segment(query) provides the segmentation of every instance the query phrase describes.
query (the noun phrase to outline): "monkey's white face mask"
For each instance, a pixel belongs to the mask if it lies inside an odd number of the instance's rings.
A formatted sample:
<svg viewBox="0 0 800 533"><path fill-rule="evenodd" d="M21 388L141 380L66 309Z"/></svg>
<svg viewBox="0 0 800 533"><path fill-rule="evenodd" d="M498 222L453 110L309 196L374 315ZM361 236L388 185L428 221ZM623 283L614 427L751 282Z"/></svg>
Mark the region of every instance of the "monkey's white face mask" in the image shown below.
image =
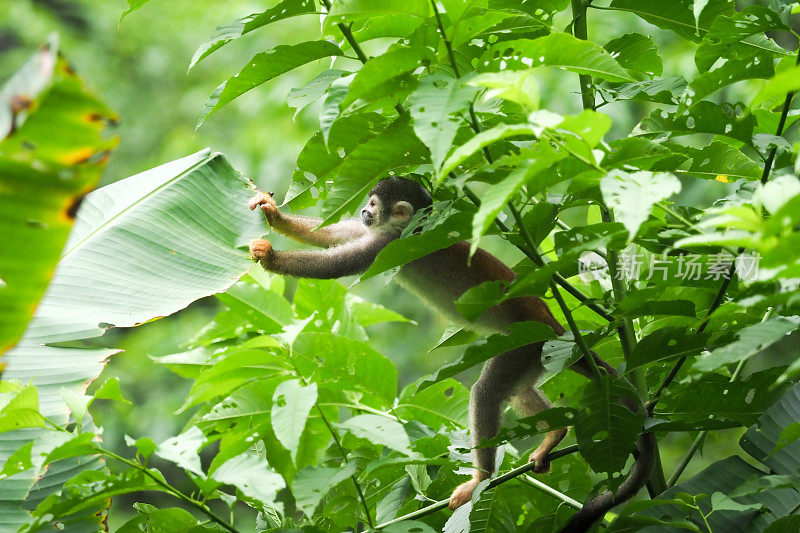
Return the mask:
<svg viewBox="0 0 800 533"><path fill-rule="evenodd" d="M361 219L363 224L372 229L382 229L402 230L409 222L414 212L413 206L409 202L399 201L391 205L389 209L385 209L380 199L377 195L373 195L368 200L361 212Z"/></svg>

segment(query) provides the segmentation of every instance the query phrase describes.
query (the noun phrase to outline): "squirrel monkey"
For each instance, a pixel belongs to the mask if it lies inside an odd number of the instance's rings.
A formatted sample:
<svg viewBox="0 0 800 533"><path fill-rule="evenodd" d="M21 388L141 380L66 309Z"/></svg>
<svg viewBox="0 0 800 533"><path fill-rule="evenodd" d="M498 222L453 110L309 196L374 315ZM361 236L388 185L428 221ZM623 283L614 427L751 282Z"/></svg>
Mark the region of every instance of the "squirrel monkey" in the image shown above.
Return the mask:
<svg viewBox="0 0 800 533"><path fill-rule="evenodd" d="M391 177L379 181L371 191L359 219L350 219L314 230L321 223L321 219L281 213L271 195L260 191L249 201L250 210L261 208L273 229L298 241L323 248L319 250L275 251L267 239L251 240L249 253L268 271L292 276L327 279L364 273L387 244L400 236L416 211L432 205L431 194L419 184L407 178ZM455 301L467 290L487 281L512 282L516 276L512 269L487 251L479 248L470 260L468 242L462 241L405 264L394 279L442 314L469 327L485 331L504 332L512 322L539 321L551 327L558 336L566 331L554 317L542 299L535 297L511 298L488 310L473 323L466 322L457 312ZM495 469L495 448L476 448L483 439L491 439L499 432L504 404L509 401L524 416L532 416L550 407L551 403L535 385L544 370L540 360L543 343L539 342L497 355L486 363L470 394L470 425L475 469L472 478L455 489L450 498L449 507L453 510L469 501L477 484L491 476ZM585 531L609 509L633 496L645 484L653 463L652 435L642 435L637 443L638 457L629 477L619 488L616 494L606 492L589 501L570 521L562 532ZM546 473L550 467L547 456L566 435L566 427L547 432L543 441L529 457L536 473ZM588 364L582 359L570 368L589 378L595 377ZM613 368L595 355L596 364L615 376Z"/></svg>

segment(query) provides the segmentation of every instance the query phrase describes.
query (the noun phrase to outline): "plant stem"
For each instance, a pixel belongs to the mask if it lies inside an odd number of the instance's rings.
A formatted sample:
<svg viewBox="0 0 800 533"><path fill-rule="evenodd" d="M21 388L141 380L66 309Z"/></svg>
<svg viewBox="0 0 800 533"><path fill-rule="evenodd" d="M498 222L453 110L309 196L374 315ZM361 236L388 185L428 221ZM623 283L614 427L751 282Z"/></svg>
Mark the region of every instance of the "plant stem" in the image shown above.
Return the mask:
<svg viewBox="0 0 800 533"><path fill-rule="evenodd" d="M456 78L460 78L460 74L451 43L447 37L444 28L438 8L436 4L436 0L429 0L437 21L438 28L446 47L448 54L448 56Z"/></svg>
<svg viewBox="0 0 800 533"><path fill-rule="evenodd" d="M232 533L238 533L238 530L232 525L217 516L208 508L203 504L182 493L182 492L155 476L150 470L139 463L128 459L102 447L93 443L93 448L100 454L117 460L127 465L140 471L149 477L166 491L206 515L213 521Z"/></svg>
<svg viewBox="0 0 800 533"><path fill-rule="evenodd" d="M418 518L432 514L447 507L449 503L449 499L445 499L397 518L388 521L373 527L377 530L382 529L390 525L404 521ZM506 473L491 480L485 490L488 490L517 477L535 468L535 462L529 462ZM546 460L551 461L578 451L578 445L571 445L552 452L548 454ZM556 493L555 489L551 489Z"/></svg>
<svg viewBox="0 0 800 533"><path fill-rule="evenodd" d="M571 311L563 298L555 282L550 280L550 289L555 299L562 311L573 334L574 339L588 365L592 370L595 376L599 379L602 375L592 353L584 341L575 321ZM521 215L512 202L509 202L508 206L520 230L522 236L531 251L535 251L535 246L528 230L522 220ZM537 252L538 261L543 263L542 259Z"/></svg>
<svg viewBox="0 0 800 533"><path fill-rule="evenodd" d="M607 260L614 298L618 303L627 296L627 289L619 271L619 257L616 250L607 249ZM647 486L651 498L664 491L667 487L657 440L654 439L654 466L650 474ZM572 24L573 35L578 39L587 40L588 36L587 19L587 5L584 0L571 0L571 5L573 17ZM627 317L622 317L622 321L617 330L625 360L629 361L636 344L635 332L632 320ZM591 86L591 77L587 75L579 75L579 81L583 110L595 110L595 96ZM631 379L640 397L645 401L648 397L648 388L644 374L641 369L636 369L631 374ZM614 218L612 213L605 205L601 204L601 215L604 222L613 222Z"/></svg>
<svg viewBox="0 0 800 533"><path fill-rule="evenodd" d="M573 16L572 26L573 30L573 34L577 39L587 40L588 35L587 26L587 18L586 13L587 7L583 0L571 0L571 5ZM595 100L593 92L590 87L591 79L589 75L579 75L579 79L583 109L588 110L594 110L595 106Z"/></svg>

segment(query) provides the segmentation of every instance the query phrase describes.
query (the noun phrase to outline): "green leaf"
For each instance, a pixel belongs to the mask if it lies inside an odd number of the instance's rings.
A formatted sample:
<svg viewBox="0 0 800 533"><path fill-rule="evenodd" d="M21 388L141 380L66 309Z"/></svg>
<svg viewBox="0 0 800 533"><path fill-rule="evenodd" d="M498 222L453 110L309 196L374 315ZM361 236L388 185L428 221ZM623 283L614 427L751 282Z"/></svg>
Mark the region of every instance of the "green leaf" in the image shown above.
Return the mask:
<svg viewBox="0 0 800 533"><path fill-rule="evenodd" d="M772 453L776 452L800 439L800 422L794 422L787 425L781 432L777 443Z"/></svg>
<svg viewBox="0 0 800 533"><path fill-rule="evenodd" d="M653 206L658 202L666 199L680 192L681 186L680 182L674 175L665 172L655 173L648 171L641 171L630 173L615 169L602 178L600 187L604 200L609 207L614 210L617 220L625 226L631 240L635 237L642 223L646 221L649 216Z"/></svg>
<svg viewBox="0 0 800 533"><path fill-rule="evenodd" d="M508 292L509 282L500 280L484 282L465 291L456 301L456 307L460 315L470 322L474 322L490 308L500 303Z"/></svg>
<svg viewBox="0 0 800 533"><path fill-rule="evenodd" d="M598 86L597 89L606 101L612 102L620 100L635 100L668 104L673 104L677 103L687 84L685 79L681 77L666 77L632 83L616 84L612 86Z"/></svg>
<svg viewBox="0 0 800 533"><path fill-rule="evenodd" d="M189 71L200 61L229 42L259 28L277 21L305 14L313 14L315 10L314 0L282 0L281 2L269 9L259 13L254 13L227 25L217 27L210 40L198 47L193 56L189 66Z"/></svg>
<svg viewBox="0 0 800 533"><path fill-rule="evenodd" d="M704 350L709 338L708 334L689 333L684 327L665 327L654 331L643 338L637 343L627 362L626 372L632 371L633 369L659 362L685 357L692 357Z"/></svg>
<svg viewBox="0 0 800 533"><path fill-rule="evenodd" d="M517 103L526 111L533 111L539 108L540 96L538 85L535 75L535 69L504 71L494 73L490 72L480 74L470 79L467 84L472 86L488 88L484 95L485 99L498 98Z"/></svg>
<svg viewBox="0 0 800 533"><path fill-rule="evenodd" d="M697 370L701 372L708 372L727 364L734 363L751 357L770 345L780 340L787 334L798 327L797 321L783 317L777 316L763 322L757 323L741 329L736 333L737 340L726 345L713 350L707 355L697 360L693 366Z"/></svg>
<svg viewBox="0 0 800 533"><path fill-rule="evenodd" d="M144 6L147 3L151 0L127 0L128 8L122 13L120 17L121 22L126 16L132 12L137 10Z"/></svg>
<svg viewBox="0 0 800 533"><path fill-rule="evenodd" d="M272 399L271 418L272 425L275 435L291 454L293 460L296 460L300 439L306 425L306 421L317 400L317 387L315 382L304 387L297 379L281 382L276 389Z"/></svg>
<svg viewBox="0 0 800 533"><path fill-rule="evenodd" d="M107 399L116 401L128 405L132 405L132 403L123 396L119 386L119 377L111 377L104 381L102 385L95 391L94 396L95 399Z"/></svg>
<svg viewBox="0 0 800 533"><path fill-rule="evenodd" d="M624 68L630 71L638 72L651 76L661 76L663 69L662 61L657 47L652 38L638 33L629 33L608 42L603 48Z"/></svg>
<svg viewBox="0 0 800 533"><path fill-rule="evenodd" d="M285 298L273 291L265 290L261 287L250 283L239 281L233 285L224 293L216 295L218 299L234 312L247 319L253 324L262 330L269 333L277 333L285 326L292 322L293 314L291 305Z"/></svg>
<svg viewBox="0 0 800 533"><path fill-rule="evenodd" d="M407 167L415 163L421 163L424 148L414 134L407 116L403 115L398 118L379 134L356 147L346 158L339 168L323 209L324 217L323 224L328 224L336 221L343 215L357 208L373 185L392 170Z"/></svg>
<svg viewBox="0 0 800 533"><path fill-rule="evenodd" d="M0 411L0 433L2 433L22 428L45 427L45 420L39 412L39 399L37 387L29 385L16 392L12 398L4 405Z"/></svg>
<svg viewBox="0 0 800 533"><path fill-rule="evenodd" d="M646 21L660 28L671 30L687 40L699 42L718 15L731 13L735 10L732 0L709 0L700 13L699 19L695 20L694 0L675 0L663 3L643 2L636 0L613 0L610 6L613 9L628 11L634 13Z"/></svg>
<svg viewBox="0 0 800 533"><path fill-rule="evenodd" d="M456 148L444 162L438 174L440 183L445 176L478 151L495 142L502 139L514 136L526 136L535 137L536 133L533 127L528 124L502 124L477 134L466 142Z"/></svg>
<svg viewBox="0 0 800 533"><path fill-rule="evenodd" d="M770 109L779 103L783 101L787 93L797 91L800 87L800 65L795 65L777 74L771 79L764 86L754 98L750 104L750 108L753 109L763 105Z"/></svg>
<svg viewBox="0 0 800 533"><path fill-rule="evenodd" d="M399 417L422 422L436 431L443 424L450 428L458 428L465 427L468 423L469 397L469 390L456 380L452 379L445 379L419 391L412 386L403 391L399 398L399 402L395 409Z"/></svg>
<svg viewBox="0 0 800 533"><path fill-rule="evenodd" d="M347 76L336 79L332 83L323 100L319 116L320 129L324 141L327 145L329 141L330 131L337 120L341 115L341 104L347 97L349 83L352 81L352 76Z"/></svg>
<svg viewBox="0 0 800 533"><path fill-rule="evenodd" d="M746 452L769 467L774 472L778 474L800 474L800 441L785 442L780 439L787 429L794 426L800 418L800 385L794 385L773 405L763 413L756 424L750 427L740 440L740 444Z"/></svg>
<svg viewBox="0 0 800 533"><path fill-rule="evenodd" d="M775 377L774 372L759 372L730 383L730 377L717 374L707 374L698 380L683 387L667 391L654 417L677 421L686 421L690 423L702 422L712 418L722 421L729 421L729 426L747 426L753 424L763 413L781 394L785 387L773 388Z"/></svg>
<svg viewBox="0 0 800 533"><path fill-rule="evenodd" d="M366 439L372 443L379 444L400 452L406 455L412 455L409 438L402 425L391 419L382 416L370 414L362 414L349 419L340 425L341 428L347 430L356 437Z"/></svg>
<svg viewBox="0 0 800 533"><path fill-rule="evenodd" d="M431 160L435 168L440 167L451 147L457 131L464 121L457 114L465 112L477 92L462 81L443 72L423 77L419 85L409 98L410 104L409 108L413 122L414 131L417 136L431 152Z"/></svg>
<svg viewBox="0 0 800 533"><path fill-rule="evenodd" d="M172 437L159 444L154 453L161 458L174 463L180 467L204 479L206 474L202 470L198 453L200 448L205 442L205 437L200 429L196 426L192 426L185 432L175 437Z"/></svg>
<svg viewBox="0 0 800 533"><path fill-rule="evenodd" d="M597 44L576 38L569 34L558 32L532 40L524 39L499 42L492 46L479 60L480 70L500 71L508 69L513 70L525 69L536 66L553 66L615 82L634 81L624 68L607 52Z"/></svg>
<svg viewBox="0 0 800 533"><path fill-rule="evenodd" d="M591 381L584 386L580 404L584 406L579 412L575 421L575 430L580 452L595 472L605 472L611 474L619 471L624 467L628 457L634 451L636 439L641 430L644 418L641 413L631 411L623 402L633 405L638 405L637 393L627 382L605 375L598 379Z"/></svg>
<svg viewBox="0 0 800 533"><path fill-rule="evenodd" d="M312 466L304 468L297 473L291 485L292 491L298 506L309 519L314 518L314 513L321 500L325 497L328 492L340 483L355 474L356 462L348 462L341 468L334 468L318 466Z"/></svg>
<svg viewBox="0 0 800 533"><path fill-rule="evenodd" d="M46 498L33 512L35 519L25 531L39 531L43 525L49 525L56 519L63 521L70 515L84 510L108 507L110 497L142 491L166 491L162 487L140 470L131 468L119 474L109 474L101 471L85 470L67 482L61 491ZM159 471L150 471L157 477L163 479Z"/></svg>
<svg viewBox="0 0 800 533"><path fill-rule="evenodd" d="M293 346L293 353L297 367L304 377L314 376L314 381L334 384L344 389L368 393L379 397L390 404L395 397L397 389L397 370L390 360L371 348L370 344L326 333L304 332L299 334Z"/></svg>
<svg viewBox="0 0 800 533"><path fill-rule="evenodd" d="M117 118L68 66L67 60L57 55L57 43L54 39L43 47L9 79L0 92L0 213L0 231L5 243L0 249L0 356L17 343L49 283L84 194L96 185L111 150L117 145L118 137L108 137L106 127Z"/></svg>
<svg viewBox="0 0 800 533"><path fill-rule="evenodd" d="M463 371L502 353L538 342L556 338L552 328L540 322L519 322L510 325L508 335L498 334L492 335L484 341L480 341L469 347L460 358L454 362L440 368L433 376L426 378L426 382L419 387L422 388L431 384L454 376Z"/></svg>
<svg viewBox="0 0 800 533"><path fill-rule="evenodd" d="M295 108L295 116L307 106L312 103L319 101L335 81L351 73L337 69L328 69L319 74L302 88L295 88L291 90L287 96L287 103L289 107Z"/></svg>
<svg viewBox="0 0 800 533"><path fill-rule="evenodd" d="M689 107L722 88L739 81L753 79L764 79L772 77L774 73L771 57L767 54L757 54L747 59L731 59L716 64L693 79L687 87L683 97L682 106L678 108L680 112L683 105Z"/></svg>
<svg viewBox="0 0 800 533"><path fill-rule="evenodd" d="M180 508L172 508L160 509L144 503L133 504L139 515L124 523L116 529L117 533L137 533L143 531L190 531L194 533L212 532L217 530L199 525L198 520L189 512Z"/></svg>
<svg viewBox="0 0 800 533"><path fill-rule="evenodd" d="M244 68L238 73L216 88L206 103L197 124L198 129L208 116L242 94L282 74L315 60L333 56L339 56L344 53L333 43L324 40L303 42L295 45L280 45L267 51L256 54Z"/></svg>
<svg viewBox="0 0 800 533"><path fill-rule="evenodd" d="M470 255L474 254L477 249L481 238L506 204L514 199L521 188L531 181L542 181L545 183L537 183L532 190L527 192L531 195L536 194L560 178L551 172L543 176L544 171L549 170L560 160L568 156L565 150L555 151L548 142L540 142L524 151L525 161L499 183L488 189L481 199L481 203L473 221ZM536 178L541 175L542 180Z"/></svg>
<svg viewBox="0 0 800 533"><path fill-rule="evenodd" d="M634 130L633 135L649 135L660 136L667 132L675 137L682 135L707 133L726 136L747 143L751 143L756 121L752 114L740 116L743 104L727 104L720 105L707 101L701 101L691 107L680 112L671 113L661 110L655 110L643 118Z"/></svg>
<svg viewBox="0 0 800 533"><path fill-rule="evenodd" d="M761 167L741 151L727 143L715 139L710 145L700 149L688 147L681 147L681 151L692 157L692 162L688 169L677 169L673 173L720 181L724 183L730 183L739 179L754 180L760 178L762 171Z"/></svg>
<svg viewBox="0 0 800 533"><path fill-rule="evenodd" d="M752 5L730 15L722 15L715 18L706 37L711 43L725 45L739 42L750 36L767 32L773 30L788 30L778 14L764 6Z"/></svg>
<svg viewBox="0 0 800 533"><path fill-rule="evenodd" d="M337 0L333 5L324 22L326 28L336 24L362 19L367 19L377 16L392 14L404 14L424 18L428 16L430 12L429 2L425 0Z"/></svg>
<svg viewBox="0 0 800 533"><path fill-rule="evenodd" d="M425 47L392 47L386 52L367 61L355 75L349 86L346 98L341 102L341 108L346 108L359 99L371 100L371 93L377 89L380 85L402 74L411 72L425 63L429 63L432 58L432 52Z"/></svg>
<svg viewBox="0 0 800 533"><path fill-rule="evenodd" d="M415 322L396 312L381 305L356 298L353 294L347 295L351 301L349 304L350 310L355 320L362 326L366 327L380 323L393 322L400 322L416 324Z"/></svg>
<svg viewBox="0 0 800 533"><path fill-rule="evenodd" d="M277 493L286 486L284 479L269 468L265 461L256 455L249 453L242 453L225 462L214 471L211 477L217 481L235 486L247 499L253 500L264 506L270 507L274 506Z"/></svg>

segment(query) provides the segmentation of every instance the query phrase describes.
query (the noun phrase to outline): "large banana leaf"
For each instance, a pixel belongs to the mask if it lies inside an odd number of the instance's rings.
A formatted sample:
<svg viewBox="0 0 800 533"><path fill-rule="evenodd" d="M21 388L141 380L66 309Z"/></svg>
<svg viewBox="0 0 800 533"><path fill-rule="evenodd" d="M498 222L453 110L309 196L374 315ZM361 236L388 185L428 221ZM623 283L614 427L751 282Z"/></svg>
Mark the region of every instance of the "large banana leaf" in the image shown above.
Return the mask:
<svg viewBox="0 0 800 533"><path fill-rule="evenodd" d="M205 150L96 190L86 197L52 281L20 343L5 355L7 367L3 377L38 386L41 413L60 425L67 421L68 409L62 397L62 388L83 390L99 374L113 350L79 349L47 346L43 343L80 339L100 335L108 325L132 326L175 312L199 298L225 290L252 266L244 247L250 238L258 237L264 228L259 212L248 211L249 184L221 156ZM42 480L34 468L0 481L0 531L16 529L27 518L21 502L42 498L30 491L34 485L57 490L63 480L48 477L78 467L86 459L76 458L59 465L52 465ZM32 428L0 433L0 465L16 450L33 439L38 447L49 438L47 430Z"/></svg>
<svg viewBox="0 0 800 533"><path fill-rule="evenodd" d="M57 53L55 39L37 52L0 90L0 237L0 355L16 344L47 286L73 223L76 209L83 195L97 183L110 151L117 145L117 138L103 138L104 131L115 118L114 114L93 95Z"/></svg>

